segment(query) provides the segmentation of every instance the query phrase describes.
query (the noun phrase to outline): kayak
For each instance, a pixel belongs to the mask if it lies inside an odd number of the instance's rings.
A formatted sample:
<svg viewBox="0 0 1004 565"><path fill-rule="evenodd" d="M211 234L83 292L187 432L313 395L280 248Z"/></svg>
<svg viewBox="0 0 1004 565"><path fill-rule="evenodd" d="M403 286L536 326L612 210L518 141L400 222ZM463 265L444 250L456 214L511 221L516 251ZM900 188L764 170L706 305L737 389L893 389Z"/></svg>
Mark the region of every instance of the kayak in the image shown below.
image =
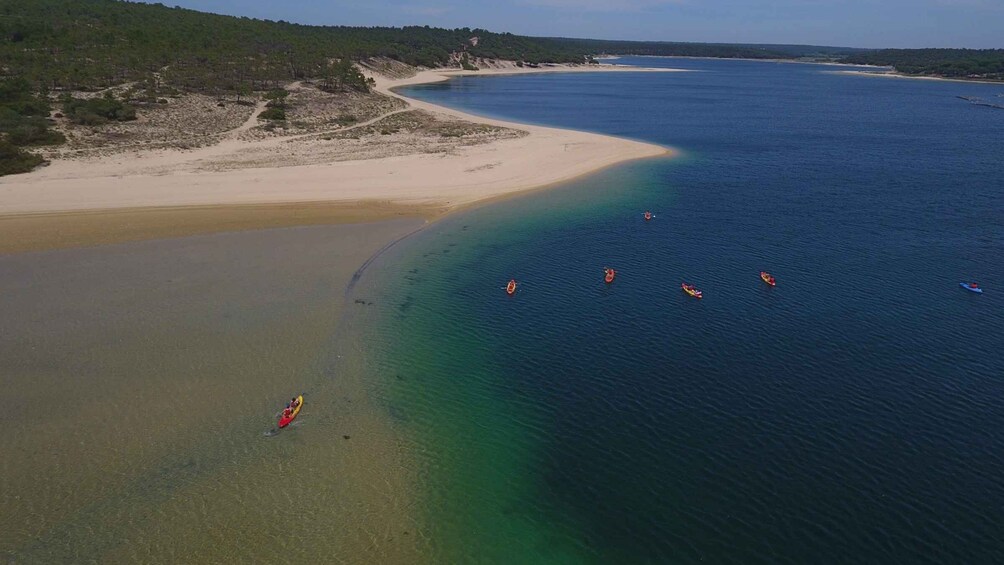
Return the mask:
<svg viewBox="0 0 1004 565"><path fill-rule="evenodd" d="M652 216L652 213L648 211L647 210L644 214L644 219L647 221L651 220Z"/></svg>
<svg viewBox="0 0 1004 565"><path fill-rule="evenodd" d="M506 291L508 295L513 295L516 289L517 284L515 280L513 278L512 281L511 279L507 285L506 290Z"/></svg>
<svg viewBox="0 0 1004 565"><path fill-rule="evenodd" d="M303 405L303 396L299 395L297 398L297 404L296 406L288 417L284 416L281 416L278 422L278 427L283 428L289 425L297 416L301 409Z"/></svg>
<svg viewBox="0 0 1004 565"><path fill-rule="evenodd" d="M687 294L698 299L702 298L702 291L696 289L693 285L689 285L686 283L682 283L681 287Z"/></svg>
<svg viewBox="0 0 1004 565"><path fill-rule="evenodd" d="M760 271L760 278L766 283L771 286L775 286L776 282L773 276L768 273L764 271Z"/></svg>
<svg viewBox="0 0 1004 565"><path fill-rule="evenodd" d="M965 289L969 291L977 293L982 294L982 289L975 283L960 282L960 286Z"/></svg>
<svg viewBox="0 0 1004 565"><path fill-rule="evenodd" d="M605 283L612 283L616 275L616 271L611 268L605 268Z"/></svg>

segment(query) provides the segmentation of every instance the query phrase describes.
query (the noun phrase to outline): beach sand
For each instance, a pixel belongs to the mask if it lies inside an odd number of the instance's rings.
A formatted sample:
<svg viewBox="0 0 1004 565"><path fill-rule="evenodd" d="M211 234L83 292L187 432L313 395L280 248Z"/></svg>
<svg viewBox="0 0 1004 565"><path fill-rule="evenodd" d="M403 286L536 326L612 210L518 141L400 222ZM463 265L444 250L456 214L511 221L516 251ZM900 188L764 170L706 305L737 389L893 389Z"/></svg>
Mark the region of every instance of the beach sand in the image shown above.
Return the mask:
<svg viewBox="0 0 1004 565"><path fill-rule="evenodd" d="M1002 82L993 80L928 76L909 75L896 72L892 70L879 71L839 70L833 71L824 71L829 73L846 75L906 79L936 81L967 83L996 84L1000 85Z"/></svg>
<svg viewBox="0 0 1004 565"><path fill-rule="evenodd" d="M235 135L218 144L189 150L159 150L123 153L79 160L58 160L31 173L0 178L0 231L6 237L19 232L18 241L6 241L0 253L8 252L281 225L383 219L411 208L416 216L428 217L430 210L446 211L473 203L565 181L628 160L671 154L668 148L610 136L487 119L403 97L391 91L396 87L447 80L450 76L561 72L640 72L623 66L586 67L510 68L477 71L426 71L397 80L376 76L376 91L405 100L411 108L452 119L523 131L528 134L434 152L418 143L409 155L282 166L299 155L324 160L323 152L312 157L311 149L282 138L245 140ZM286 204L287 206L224 212L223 207ZM238 155L261 155L259 162L232 164ZM296 203L295 214L288 206ZM181 213L191 207L192 214Z"/></svg>

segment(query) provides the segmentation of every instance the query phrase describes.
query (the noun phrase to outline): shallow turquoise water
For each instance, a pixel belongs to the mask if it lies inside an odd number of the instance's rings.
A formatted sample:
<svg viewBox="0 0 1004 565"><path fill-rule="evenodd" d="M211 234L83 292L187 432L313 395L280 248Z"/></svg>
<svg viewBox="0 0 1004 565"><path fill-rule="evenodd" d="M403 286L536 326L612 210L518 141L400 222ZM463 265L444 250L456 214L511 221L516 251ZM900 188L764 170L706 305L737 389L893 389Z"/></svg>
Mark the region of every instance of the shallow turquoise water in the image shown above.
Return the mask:
<svg viewBox="0 0 1004 565"><path fill-rule="evenodd" d="M372 292L378 320L370 329L377 393L393 416L419 469L428 554L438 562L734 562L738 563L997 562L1004 560L999 524L1004 523L1004 353L1003 179L1004 112L967 104L955 95L995 97L1004 86L866 78L832 74L829 67L752 62L643 59L640 64L691 67L699 73L523 76L463 79L409 90L409 95L493 116L616 134L677 146L684 157L619 166L562 188L475 210L436 224L383 256L382 280ZM688 298L678 288L685 280L705 290L704 301ZM979 280L987 292L980 297L958 288L959 280ZM779 286L768 289L756 275L763 268L777 276ZM521 281L516 297L506 297L502 287L510 277ZM613 286L601 282L606 264L620 271ZM649 223L640 216L648 208L657 216Z"/></svg>

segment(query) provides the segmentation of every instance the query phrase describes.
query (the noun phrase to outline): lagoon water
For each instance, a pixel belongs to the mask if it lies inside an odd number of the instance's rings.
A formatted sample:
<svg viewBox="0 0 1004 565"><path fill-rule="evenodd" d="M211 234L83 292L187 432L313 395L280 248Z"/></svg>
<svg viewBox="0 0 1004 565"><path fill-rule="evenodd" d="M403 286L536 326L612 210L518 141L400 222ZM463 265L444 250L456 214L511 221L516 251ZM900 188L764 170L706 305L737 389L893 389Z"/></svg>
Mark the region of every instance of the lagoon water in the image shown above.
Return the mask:
<svg viewBox="0 0 1004 565"><path fill-rule="evenodd" d="M631 163L558 187L456 214L405 239L353 274L385 242L413 231L417 222L287 228L4 256L0 260L0 384L6 404L0 419L0 561L18 563L217 562L496 563L1004 563L1004 176L1004 111L969 104L955 95L995 98L1004 86L833 75L833 67L737 61L634 59L625 63L691 68L697 72L473 77L407 90L413 96L487 115L627 136L675 146L682 156ZM293 429L268 435L282 401L303 390L307 402ZM958 288L961 280L978 280L987 291L981 297ZM701 302L681 293L682 280L704 289ZM620 271L612 286L601 282L607 265ZM770 289L757 276L763 268L778 277ZM502 290L511 277L521 282L514 298Z"/></svg>
<svg viewBox="0 0 1004 565"><path fill-rule="evenodd" d="M485 115L632 137L674 146L682 156L618 166L564 187L473 210L438 223L380 258L389 275L371 289L373 320L366 328L375 392L402 433L420 485L423 551L433 562L584 563L1004 563L1004 303L1004 111L971 105L955 96L996 97L1004 86L840 75L828 66L648 58L623 63L688 68L696 72L463 78L405 90L411 96ZM699 302L680 292L682 280L696 284L706 296ZM602 268L609 265L620 271L613 285L604 285ZM760 270L773 272L779 283L770 289L757 278ZM981 297L958 287L975 279L986 289ZM521 282L514 298L502 291L510 277Z"/></svg>

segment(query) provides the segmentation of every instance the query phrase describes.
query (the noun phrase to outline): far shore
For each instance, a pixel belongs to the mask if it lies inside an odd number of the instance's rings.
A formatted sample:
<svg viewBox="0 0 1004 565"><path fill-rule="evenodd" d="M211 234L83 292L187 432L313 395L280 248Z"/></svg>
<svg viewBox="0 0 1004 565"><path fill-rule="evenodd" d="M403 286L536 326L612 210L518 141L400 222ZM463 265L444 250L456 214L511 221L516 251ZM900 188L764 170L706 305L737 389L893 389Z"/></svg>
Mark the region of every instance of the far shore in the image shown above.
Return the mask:
<svg viewBox="0 0 1004 565"><path fill-rule="evenodd" d="M486 69L480 71L428 70L407 78L392 79L375 74L376 91L405 101L409 107L463 120L527 132L522 137L463 147L448 153L423 153L421 146L409 155L287 166L251 166L223 171L194 170L191 164L222 155L279 146L284 140L232 141L193 150L159 150L83 160L58 160L29 174L0 177L0 253L68 247L244 229L324 223L357 223L405 216L433 218L462 207L556 184L630 160L672 155L672 148L599 134L489 119L405 97L393 90L401 87L448 80L453 77L566 72L668 72L672 69L651 69L606 65Z"/></svg>
<svg viewBox="0 0 1004 565"><path fill-rule="evenodd" d="M831 61L818 61L791 59L766 58L726 57L709 57L674 55L605 55L594 58L597 60L614 60L627 57L670 59L716 60L721 61L740 61L763 62L818 65L842 66L849 67L877 69L888 69L891 67L874 65L842 63Z"/></svg>
<svg viewBox="0 0 1004 565"><path fill-rule="evenodd" d="M836 70L834 71L826 71L831 73L848 75L891 78L937 81L964 83L974 83L1003 85L1004 81L999 81L980 79L966 79L942 77L913 75L909 75L892 71L883 72L848 70Z"/></svg>

